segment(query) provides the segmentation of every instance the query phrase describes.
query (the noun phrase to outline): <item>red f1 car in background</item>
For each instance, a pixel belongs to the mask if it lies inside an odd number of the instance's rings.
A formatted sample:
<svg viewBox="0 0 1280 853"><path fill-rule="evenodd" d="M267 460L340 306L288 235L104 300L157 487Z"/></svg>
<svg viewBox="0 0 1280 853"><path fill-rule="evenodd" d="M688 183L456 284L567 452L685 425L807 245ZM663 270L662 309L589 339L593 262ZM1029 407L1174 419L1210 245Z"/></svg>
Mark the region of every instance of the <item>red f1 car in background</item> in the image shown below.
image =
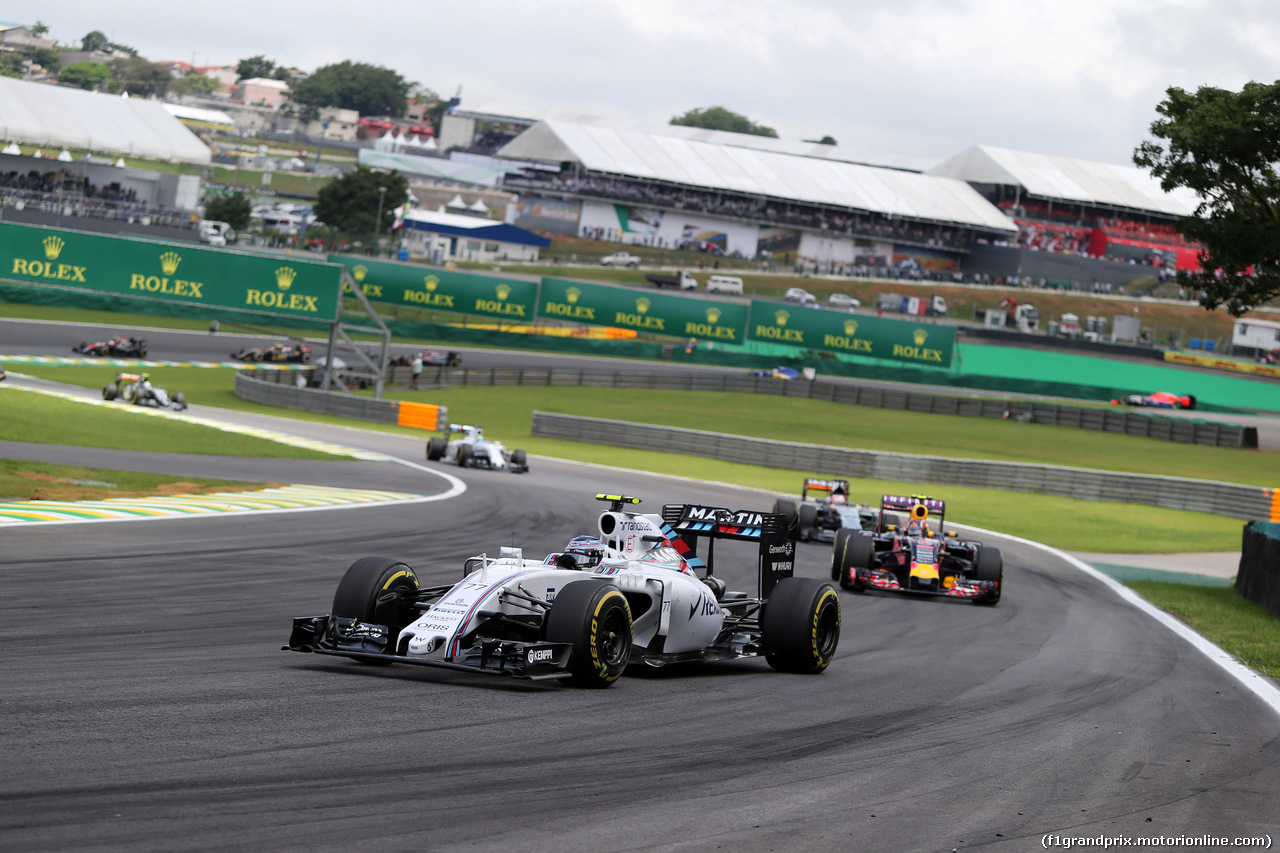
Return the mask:
<svg viewBox="0 0 1280 853"><path fill-rule="evenodd" d="M917 593L968 599L980 604L996 604L1000 599L1003 583L1003 560L1000 550L977 541L960 539L957 534L944 529L945 501L922 496L885 496L881 501L881 526L874 534L847 527L838 531L834 544L832 576L846 590L861 592L870 589ZM894 511L909 513L905 528L890 523Z"/></svg>
<svg viewBox="0 0 1280 853"><path fill-rule="evenodd" d="M1196 405L1196 398L1192 395L1180 395L1167 392L1155 392L1149 395L1128 395L1120 399L1112 399L1110 404L1117 405L1121 404L1135 406L1180 409L1194 409Z"/></svg>

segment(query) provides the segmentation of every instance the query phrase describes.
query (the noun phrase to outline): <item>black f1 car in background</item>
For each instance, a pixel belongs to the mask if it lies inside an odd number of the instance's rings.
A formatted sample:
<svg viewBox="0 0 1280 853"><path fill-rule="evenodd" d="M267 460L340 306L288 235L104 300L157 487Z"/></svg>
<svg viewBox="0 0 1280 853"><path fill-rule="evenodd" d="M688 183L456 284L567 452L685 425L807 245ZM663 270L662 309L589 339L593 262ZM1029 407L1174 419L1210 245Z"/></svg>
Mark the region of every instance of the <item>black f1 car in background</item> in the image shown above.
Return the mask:
<svg viewBox="0 0 1280 853"><path fill-rule="evenodd" d="M849 481L842 479L805 478L800 503L785 498L775 501L773 511L784 516L797 526L797 536L802 541L834 542L838 530L846 528L875 531L880 521L880 512L872 505L847 503L850 490Z"/></svg>
<svg viewBox="0 0 1280 853"><path fill-rule="evenodd" d="M187 408L185 396L182 392L177 392L170 397L165 389L152 384L148 374L118 373L113 383L103 386L103 399L109 401L117 400L137 405L152 406L180 411Z"/></svg>
<svg viewBox="0 0 1280 853"><path fill-rule="evenodd" d="M367 557L351 565L337 587L331 615L296 618L286 650L344 656L368 663L406 663L536 679L568 678L584 687L608 687L631 665L652 666L764 656L773 669L814 674L825 671L838 647L841 606L835 588L822 580L792 577L795 547L780 516L692 505L664 505L661 515L644 515L623 510L640 500L625 495L596 495L610 506L597 520L598 536L576 536L563 551L539 560L525 558L520 548L502 548L497 559L482 555L466 560L463 580L452 585L422 589L412 568L391 558ZM713 574L715 541L736 540L757 543L758 596L726 591L725 582ZM705 563L692 547L701 538L708 538Z"/></svg>
<svg viewBox="0 0 1280 853"><path fill-rule="evenodd" d="M903 497L884 495L882 499L881 512L887 520L889 509L909 513L905 528L889 523L881 531L870 533L846 529L838 532L833 549L832 578L839 581L842 588L856 592L872 589L928 594L968 599L980 604L995 604L1000 600L1003 584L1003 560L1000 550L977 541L959 539L956 533L944 529L945 505L944 501L922 496Z"/></svg>
<svg viewBox="0 0 1280 853"><path fill-rule="evenodd" d="M304 363L310 362L312 349L309 345L296 345L277 343L269 347L247 348L231 353L230 357L235 360L246 362Z"/></svg>
<svg viewBox="0 0 1280 853"><path fill-rule="evenodd" d="M106 341L94 342L82 342L76 347L71 348L73 352L86 355L134 358L144 359L147 355L147 341L137 337L130 337L116 336Z"/></svg>

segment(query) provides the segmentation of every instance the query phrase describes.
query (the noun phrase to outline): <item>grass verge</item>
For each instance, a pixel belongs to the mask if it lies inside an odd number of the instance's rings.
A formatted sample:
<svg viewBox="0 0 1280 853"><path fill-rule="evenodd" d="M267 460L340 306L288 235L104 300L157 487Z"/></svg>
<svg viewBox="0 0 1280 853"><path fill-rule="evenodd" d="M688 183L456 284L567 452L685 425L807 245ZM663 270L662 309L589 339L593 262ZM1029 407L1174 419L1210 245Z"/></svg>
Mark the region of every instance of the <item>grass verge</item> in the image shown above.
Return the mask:
<svg viewBox="0 0 1280 853"><path fill-rule="evenodd" d="M1270 618L1262 606L1240 596L1233 587L1205 587L1155 581L1135 581L1127 584L1150 602L1176 616L1245 665L1273 679L1280 679L1280 621Z"/></svg>
<svg viewBox="0 0 1280 853"><path fill-rule="evenodd" d="M121 471L0 458L0 501L76 501L225 492L253 491L280 485L185 477L181 478L160 474Z"/></svg>

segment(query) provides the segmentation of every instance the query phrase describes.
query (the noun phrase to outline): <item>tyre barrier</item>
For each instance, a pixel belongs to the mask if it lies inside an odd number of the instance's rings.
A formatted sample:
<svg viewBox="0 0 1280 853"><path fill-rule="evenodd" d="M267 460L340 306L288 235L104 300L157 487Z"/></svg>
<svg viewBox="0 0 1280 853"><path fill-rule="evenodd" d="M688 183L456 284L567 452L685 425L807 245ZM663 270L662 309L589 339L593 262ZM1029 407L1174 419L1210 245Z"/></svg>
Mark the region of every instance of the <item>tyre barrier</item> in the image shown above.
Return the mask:
<svg viewBox="0 0 1280 853"><path fill-rule="evenodd" d="M1234 587L1242 596L1263 606L1272 618L1280 619L1280 523L1255 521L1245 525L1243 532L1241 560Z"/></svg>
<svg viewBox="0 0 1280 853"><path fill-rule="evenodd" d="M1212 513L1245 520L1264 519L1280 521L1280 502L1276 489L1203 480L1057 466L915 455L804 444L704 431L534 411L532 426L533 436L581 441L638 449L684 454L732 462L820 473L827 476L960 485L971 487L1044 494L1081 499L1139 504Z"/></svg>
<svg viewBox="0 0 1280 853"><path fill-rule="evenodd" d="M403 401L387 401L298 386L296 381L307 374L297 371L257 371L252 377L243 371L237 371L234 394L242 399L261 404L370 421L412 427L430 431L444 429L448 422L448 407Z"/></svg>

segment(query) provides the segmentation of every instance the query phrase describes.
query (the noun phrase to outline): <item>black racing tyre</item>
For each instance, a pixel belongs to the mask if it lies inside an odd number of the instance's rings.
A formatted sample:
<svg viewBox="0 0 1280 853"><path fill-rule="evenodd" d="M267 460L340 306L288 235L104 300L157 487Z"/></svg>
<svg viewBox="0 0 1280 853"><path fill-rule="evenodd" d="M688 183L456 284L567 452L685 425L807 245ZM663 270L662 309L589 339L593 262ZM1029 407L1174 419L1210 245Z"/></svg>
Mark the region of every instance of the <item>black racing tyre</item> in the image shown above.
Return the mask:
<svg viewBox="0 0 1280 853"><path fill-rule="evenodd" d="M778 582L764 606L761 626L767 661L771 667L779 671L809 674L816 674L825 670L834 656L840 636L841 614L838 592L831 584L817 579L790 577Z"/></svg>
<svg viewBox="0 0 1280 853"><path fill-rule="evenodd" d="M115 384L108 384L103 387L103 400L112 401L116 399L118 395L118 390Z"/></svg>
<svg viewBox="0 0 1280 853"><path fill-rule="evenodd" d="M1194 410L1196 407L1196 397L1193 395L1187 395L1187 403L1186 408L1189 410Z"/></svg>
<svg viewBox="0 0 1280 853"><path fill-rule="evenodd" d="M1003 585L1003 560L1001 551L997 548L988 546L978 546L974 563L973 577L975 580L996 581L999 585L995 594L973 599L975 603L995 605L1000 599Z"/></svg>
<svg viewBox="0 0 1280 853"><path fill-rule="evenodd" d="M896 528L901 528L901 518L895 514L882 512L880 531L886 531L890 525Z"/></svg>
<svg viewBox="0 0 1280 853"><path fill-rule="evenodd" d="M426 447L426 457L428 461L439 461L443 456L447 449L447 443L443 437L432 437L428 439Z"/></svg>
<svg viewBox="0 0 1280 853"><path fill-rule="evenodd" d="M798 523L798 515L795 501L783 499L779 499L775 501L773 510L774 514L782 514L785 518L784 524L788 530L794 530Z"/></svg>
<svg viewBox="0 0 1280 853"><path fill-rule="evenodd" d="M182 410L187 408L187 404L184 392L175 392L172 401L173 407L178 410Z"/></svg>
<svg viewBox="0 0 1280 853"><path fill-rule="evenodd" d="M805 541L809 541L817 524L817 507L811 504L801 504L798 513L799 537Z"/></svg>
<svg viewBox="0 0 1280 853"><path fill-rule="evenodd" d="M513 466L521 468L523 470L527 470L527 455L525 450L521 449L515 449L512 453L511 458L511 462Z"/></svg>
<svg viewBox="0 0 1280 853"><path fill-rule="evenodd" d="M457 459L457 465L460 467L466 467L471 461L473 457L473 446L468 444L461 444L458 446Z"/></svg>
<svg viewBox="0 0 1280 853"><path fill-rule="evenodd" d="M144 344L139 347L138 352L138 357L142 359L146 359L148 350L145 344Z"/></svg>
<svg viewBox="0 0 1280 853"><path fill-rule="evenodd" d="M419 584L413 569L401 561L382 557L365 557L352 564L340 581L333 600L332 615L336 617L354 618L361 622L386 626L389 630L389 641L393 646L400 631L416 619L418 613L412 606Z"/></svg>
<svg viewBox="0 0 1280 853"><path fill-rule="evenodd" d="M851 568L871 568L874 560L874 541L872 537L855 533L847 541L846 547L841 555L840 576L839 580L842 588L854 592L860 593L864 591L861 585L851 580Z"/></svg>
<svg viewBox="0 0 1280 853"><path fill-rule="evenodd" d="M629 662L632 642L632 626L630 609L625 597L615 584L593 580L572 581L559 590L544 622L544 638L551 643L571 643L569 670L572 682L578 686L596 688L608 687L622 674Z"/></svg>
<svg viewBox="0 0 1280 853"><path fill-rule="evenodd" d="M843 553L847 545L848 537L854 532L850 529L846 528L841 528L836 531L833 544L831 571L831 577L832 581L839 581L843 564Z"/></svg>

